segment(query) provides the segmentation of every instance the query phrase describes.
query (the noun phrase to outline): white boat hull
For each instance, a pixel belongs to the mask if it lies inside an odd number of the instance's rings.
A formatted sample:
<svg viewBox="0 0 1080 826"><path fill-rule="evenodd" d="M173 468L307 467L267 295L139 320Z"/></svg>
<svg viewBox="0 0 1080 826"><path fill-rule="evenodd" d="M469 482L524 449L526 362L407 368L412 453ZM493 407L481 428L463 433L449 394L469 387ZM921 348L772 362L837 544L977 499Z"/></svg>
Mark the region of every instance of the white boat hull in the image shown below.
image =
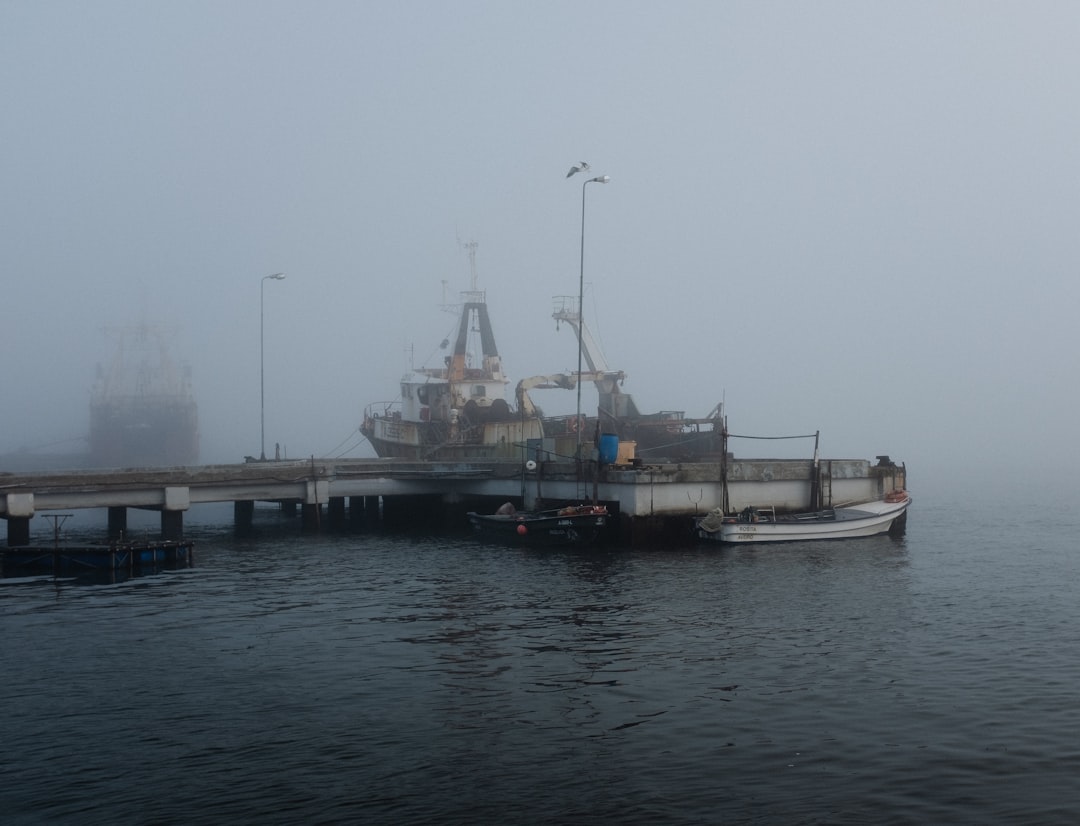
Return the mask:
<svg viewBox="0 0 1080 826"><path fill-rule="evenodd" d="M903 517L912 500L908 496L899 501L877 501L825 511L774 518L763 518L758 521L747 521L734 517L725 518L718 527L710 530L703 519L698 524L698 533L702 538L728 543L748 543L828 540L868 537L887 533L898 519Z"/></svg>

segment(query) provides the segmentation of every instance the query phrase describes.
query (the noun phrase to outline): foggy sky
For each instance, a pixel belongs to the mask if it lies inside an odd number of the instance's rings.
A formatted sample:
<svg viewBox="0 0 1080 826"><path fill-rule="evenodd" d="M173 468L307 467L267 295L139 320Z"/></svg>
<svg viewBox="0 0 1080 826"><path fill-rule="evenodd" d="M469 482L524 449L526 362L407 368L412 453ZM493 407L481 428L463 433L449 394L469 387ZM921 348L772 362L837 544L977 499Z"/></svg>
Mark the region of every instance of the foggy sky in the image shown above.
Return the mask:
<svg viewBox="0 0 1080 826"><path fill-rule="evenodd" d="M1080 458L1074 435L1080 221L1080 7L1074 3L505 2L8 2L0 3L0 72L3 107L0 339L5 357L0 452L84 438L95 368L112 356L105 328L144 322L175 328L173 355L193 369L205 463L238 461L259 449L259 290L262 276L284 270L287 280L266 283L266 429L293 456L325 456L356 442L364 405L395 398L405 369L439 362L438 344L456 323L438 304L470 286L465 243L472 240L505 368L512 380L575 367L576 338L551 320L552 296L578 292L582 180L564 175L582 159L613 181L586 191L586 319L643 410L676 409L701 417L723 398L734 433L773 435L821 431L825 456L868 459L882 452L908 464L913 487L931 475L971 466L1064 467ZM535 399L549 412L572 412L574 395L546 391ZM734 445L740 455L762 455L761 447Z"/></svg>

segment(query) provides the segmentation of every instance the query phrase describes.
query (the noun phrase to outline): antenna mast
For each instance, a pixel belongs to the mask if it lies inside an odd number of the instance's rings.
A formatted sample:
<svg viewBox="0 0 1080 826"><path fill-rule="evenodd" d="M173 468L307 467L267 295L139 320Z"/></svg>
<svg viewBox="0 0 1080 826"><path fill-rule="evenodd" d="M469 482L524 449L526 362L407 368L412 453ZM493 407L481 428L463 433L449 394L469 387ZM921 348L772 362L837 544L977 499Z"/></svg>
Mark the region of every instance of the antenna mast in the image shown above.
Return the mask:
<svg viewBox="0 0 1080 826"><path fill-rule="evenodd" d="M464 244L469 259L470 269L470 291L477 292L477 286L478 278L476 262L476 257L478 242L474 240Z"/></svg>

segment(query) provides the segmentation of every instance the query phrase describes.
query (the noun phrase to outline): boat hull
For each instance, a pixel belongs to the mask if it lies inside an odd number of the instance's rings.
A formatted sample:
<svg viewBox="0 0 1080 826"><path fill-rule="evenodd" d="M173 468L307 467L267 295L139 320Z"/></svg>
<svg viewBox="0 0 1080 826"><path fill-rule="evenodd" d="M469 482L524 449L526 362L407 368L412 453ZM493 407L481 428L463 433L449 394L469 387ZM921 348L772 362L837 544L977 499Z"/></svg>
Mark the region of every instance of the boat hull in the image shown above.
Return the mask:
<svg viewBox="0 0 1080 826"><path fill-rule="evenodd" d="M173 397L96 399L91 404L89 464L94 467L160 467L193 465L198 461L199 443L197 406L192 398L179 395Z"/></svg>
<svg viewBox="0 0 1080 826"><path fill-rule="evenodd" d="M584 546L596 543L607 525L607 509L587 507L566 509L562 512L520 513L509 515L488 515L469 512L468 517L478 537L489 540L518 545L541 546Z"/></svg>
<svg viewBox="0 0 1080 826"><path fill-rule="evenodd" d="M698 521L698 533L700 538L732 544L764 543L862 538L888 533L897 521L903 518L912 499L908 496L899 501L880 501L824 511L750 521L735 517L725 518L715 530L704 527L705 520Z"/></svg>
<svg viewBox="0 0 1080 826"><path fill-rule="evenodd" d="M522 458L522 445L529 439L539 438L544 434L538 418L485 422L474 427L456 430L441 423L404 421L391 416L369 416L360 429L380 458L403 458L422 460Z"/></svg>

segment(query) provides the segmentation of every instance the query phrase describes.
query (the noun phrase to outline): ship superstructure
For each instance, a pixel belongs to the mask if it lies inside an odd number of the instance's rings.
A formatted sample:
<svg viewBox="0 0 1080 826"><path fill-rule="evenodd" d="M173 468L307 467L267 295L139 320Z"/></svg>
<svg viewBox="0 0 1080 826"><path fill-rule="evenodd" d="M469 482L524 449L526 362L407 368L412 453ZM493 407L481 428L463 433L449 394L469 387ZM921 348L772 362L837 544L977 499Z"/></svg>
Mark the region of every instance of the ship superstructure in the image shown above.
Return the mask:
<svg viewBox="0 0 1080 826"><path fill-rule="evenodd" d="M427 460L439 459L519 457L527 440L543 437L540 416L534 411L524 416L512 407L506 399L506 387L509 381L504 374L487 308L485 292L476 289L475 244L469 244L473 264L472 289L461 294L460 314L452 348L440 367L413 368L401 379L399 400L368 404L360 430L380 457L403 457ZM448 338L443 345L451 346Z"/></svg>
<svg viewBox="0 0 1080 826"><path fill-rule="evenodd" d="M96 467L149 467L191 465L198 461L199 442L197 406L192 389L190 368L176 364L170 355L162 330L149 325L112 330L120 338L112 359L107 367L99 366L90 406L89 464Z"/></svg>
<svg viewBox="0 0 1080 826"><path fill-rule="evenodd" d="M599 431L616 435L621 442L634 442L636 456L646 461L666 460L684 462L718 460L723 450L722 439L723 406L718 403L705 418L688 418L683 411L667 410L646 414L640 412L631 394L622 392L621 387L626 376L624 371L611 371L598 344L585 323L577 296L556 296L553 315L557 324L566 323L573 329L581 347L583 357L589 369L594 372L593 382L598 392L597 414L578 424L588 433ZM559 423L546 420L545 429L549 435L559 435Z"/></svg>

